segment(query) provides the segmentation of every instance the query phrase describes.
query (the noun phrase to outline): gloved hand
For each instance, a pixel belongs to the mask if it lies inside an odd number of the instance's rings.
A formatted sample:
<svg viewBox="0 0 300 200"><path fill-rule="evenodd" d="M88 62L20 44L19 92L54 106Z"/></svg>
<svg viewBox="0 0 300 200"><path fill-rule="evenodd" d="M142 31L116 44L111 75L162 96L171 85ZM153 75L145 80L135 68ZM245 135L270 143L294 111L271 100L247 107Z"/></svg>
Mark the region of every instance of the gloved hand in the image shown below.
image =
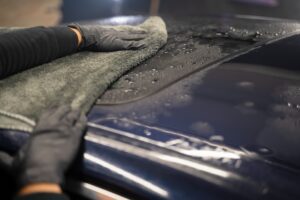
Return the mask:
<svg viewBox="0 0 300 200"><path fill-rule="evenodd" d="M79 48L81 50L98 51L102 51L106 52L109 51L126 50L130 50L130 49L134 50L144 48L146 44L142 40L147 36L145 31L138 30L128 31L118 31L112 28L106 28L102 26L98 25L84 25L72 24L68 27L75 28L80 31L82 36L83 40Z"/></svg>
<svg viewBox="0 0 300 200"><path fill-rule="evenodd" d="M1 171L2 169L6 171L7 172L11 170L12 165L13 161L13 157L8 154L5 152L0 152L0 167Z"/></svg>
<svg viewBox="0 0 300 200"><path fill-rule="evenodd" d="M59 184L63 183L64 173L74 159L79 148L80 144L86 124L86 119L84 115L81 115L79 111L70 110L72 109L67 106L63 106L56 109L51 109L43 114L40 118L32 134L26 144L20 150L13 162L13 166L16 171L17 179L20 187L33 183L55 183Z"/></svg>

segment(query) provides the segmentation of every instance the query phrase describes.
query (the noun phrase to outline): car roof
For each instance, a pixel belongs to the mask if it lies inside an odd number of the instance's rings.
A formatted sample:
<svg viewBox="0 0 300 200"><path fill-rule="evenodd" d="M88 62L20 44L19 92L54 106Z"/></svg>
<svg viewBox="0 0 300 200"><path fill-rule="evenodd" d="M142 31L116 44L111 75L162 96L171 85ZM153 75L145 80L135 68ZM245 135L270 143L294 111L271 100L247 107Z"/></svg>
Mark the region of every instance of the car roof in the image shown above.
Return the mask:
<svg viewBox="0 0 300 200"><path fill-rule="evenodd" d="M120 152L112 162L122 166L117 157L127 154L138 158L138 165L123 165L127 169L136 169L141 176L145 177L166 189L172 195L164 199L175 199L187 191L191 194L190 199L196 199L202 195L210 199L220 199L222 195L232 199L246 198L253 199L261 198L268 199L279 199L283 198L298 199L299 195L296 188L299 183L299 154L297 150L299 145L299 114L298 110L299 96L299 70L291 63L290 67L284 66L292 60L297 64L299 48L298 42L299 36L290 37L267 46L263 43L246 53L222 62L215 65L208 65L204 68L199 68L186 76L149 95L127 102L108 104L102 104L95 106L90 114L92 136L89 141L97 141L109 149ZM158 177L165 177L169 170L176 170L172 175L172 184ZM156 165L161 167L159 172L154 172L142 163L146 162L148 166ZM214 196L208 188L230 192ZM187 174L185 181L178 178L182 172ZM152 174L151 178L140 171L141 168ZM198 188L198 192L187 187L191 184ZM221 41L225 38L213 38L210 42ZM181 184L183 190L174 189ZM104 137L111 141L100 142ZM196 166L200 167L198 172L194 171ZM163 60L168 57L160 57L156 59Z"/></svg>
<svg viewBox="0 0 300 200"><path fill-rule="evenodd" d="M192 17L187 19L164 17L167 25L169 37L167 45L160 50L157 55L151 58L126 74L113 84L96 103L101 105L125 103L143 98L175 82L186 75L204 67L209 64L234 53L240 51L245 48L250 48L253 44L288 34L297 30L300 25L293 21L289 21L262 19L256 19L244 17L237 18L231 17L224 18L216 17ZM118 17L118 20L111 19L111 23L122 22L126 22L126 17ZM219 34L227 34L225 32L234 33L225 37L219 37ZM127 22L135 24L133 17L129 17ZM138 16L136 21L140 22L143 18ZM109 23L109 20L104 20L105 23Z"/></svg>

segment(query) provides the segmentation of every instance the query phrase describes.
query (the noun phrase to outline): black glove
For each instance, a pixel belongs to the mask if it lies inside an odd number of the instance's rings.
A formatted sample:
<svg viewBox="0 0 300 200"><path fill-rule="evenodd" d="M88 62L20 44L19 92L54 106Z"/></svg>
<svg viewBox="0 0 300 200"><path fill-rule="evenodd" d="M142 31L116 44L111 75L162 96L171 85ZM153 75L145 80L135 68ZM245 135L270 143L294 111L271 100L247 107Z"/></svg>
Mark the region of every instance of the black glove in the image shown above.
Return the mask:
<svg viewBox="0 0 300 200"><path fill-rule="evenodd" d="M131 50L139 49L145 47L145 43L142 41L146 36L146 32L141 30L123 31L118 31L112 28L106 28L102 26L98 25L84 25L72 24L68 27L75 28L80 31L83 39L83 41L79 48L80 50L99 51L106 51L128 50L133 49Z"/></svg>
<svg viewBox="0 0 300 200"><path fill-rule="evenodd" d="M1 171L2 169L6 171L7 172L9 172L11 169L13 161L13 157L8 154L4 152L0 152L0 167Z"/></svg>
<svg viewBox="0 0 300 200"><path fill-rule="evenodd" d="M35 129L26 144L21 149L14 160L13 165L17 174L17 180L20 187L32 183L55 183L59 184L63 183L64 173L74 159L79 148L80 144L86 124L86 119L84 115L81 115L79 111L70 110L72 109L67 106L63 106L56 109L51 109L43 114L40 118Z"/></svg>

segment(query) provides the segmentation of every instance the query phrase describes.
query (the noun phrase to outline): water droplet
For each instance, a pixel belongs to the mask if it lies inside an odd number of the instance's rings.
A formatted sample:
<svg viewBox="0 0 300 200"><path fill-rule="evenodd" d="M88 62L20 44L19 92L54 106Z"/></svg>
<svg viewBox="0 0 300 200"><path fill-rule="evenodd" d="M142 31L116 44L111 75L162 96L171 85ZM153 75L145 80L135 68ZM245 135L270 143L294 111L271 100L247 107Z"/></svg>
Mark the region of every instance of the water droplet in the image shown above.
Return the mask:
<svg viewBox="0 0 300 200"><path fill-rule="evenodd" d="M250 89L254 87L254 83L252 82L247 81L243 81L236 84L238 85L238 86L246 89Z"/></svg>
<svg viewBox="0 0 300 200"><path fill-rule="evenodd" d="M172 65L169 67L172 69L175 67Z"/></svg>
<svg viewBox="0 0 300 200"><path fill-rule="evenodd" d="M267 195L265 194L269 193L269 188L265 187L262 191L262 194Z"/></svg>
<svg viewBox="0 0 300 200"><path fill-rule="evenodd" d="M158 82L158 79L153 79L152 82L152 84L154 84Z"/></svg>
<svg viewBox="0 0 300 200"><path fill-rule="evenodd" d="M292 107L292 104L288 102L287 106L288 104L288 107Z"/></svg>
<svg viewBox="0 0 300 200"><path fill-rule="evenodd" d="M231 162L233 161L229 158L225 158L221 159L221 162L227 164L233 163Z"/></svg>
<svg viewBox="0 0 300 200"><path fill-rule="evenodd" d="M254 102L248 101L244 103L244 106L249 107L253 107L255 105Z"/></svg>
<svg viewBox="0 0 300 200"><path fill-rule="evenodd" d="M296 109L300 109L300 105L295 106L298 108Z"/></svg>
<svg viewBox="0 0 300 200"><path fill-rule="evenodd" d="M259 152L263 154L266 154L270 152L270 150L264 147L262 147L258 149Z"/></svg>
<svg viewBox="0 0 300 200"><path fill-rule="evenodd" d="M164 104L166 107L170 107L172 105L170 103L166 103Z"/></svg>
<svg viewBox="0 0 300 200"><path fill-rule="evenodd" d="M210 141L219 142L223 142L224 141L224 137L220 135L214 135L209 138Z"/></svg>
<svg viewBox="0 0 300 200"><path fill-rule="evenodd" d="M126 93L134 91L131 89L125 89L124 92Z"/></svg>
<svg viewBox="0 0 300 200"><path fill-rule="evenodd" d="M144 130L145 135L150 136L152 135L150 134L152 134L150 130L146 129L147 130Z"/></svg>
<svg viewBox="0 0 300 200"><path fill-rule="evenodd" d="M235 168L240 168L242 163L242 161L241 160L237 160L235 164L234 165Z"/></svg>
<svg viewBox="0 0 300 200"><path fill-rule="evenodd" d="M185 148L189 148L190 147L190 143L188 141L184 141L177 146L179 146Z"/></svg>
<svg viewBox="0 0 300 200"><path fill-rule="evenodd" d="M244 147L244 148L249 151L254 152L261 155L271 155L272 153L272 151L268 148L263 146L255 145L251 145Z"/></svg>

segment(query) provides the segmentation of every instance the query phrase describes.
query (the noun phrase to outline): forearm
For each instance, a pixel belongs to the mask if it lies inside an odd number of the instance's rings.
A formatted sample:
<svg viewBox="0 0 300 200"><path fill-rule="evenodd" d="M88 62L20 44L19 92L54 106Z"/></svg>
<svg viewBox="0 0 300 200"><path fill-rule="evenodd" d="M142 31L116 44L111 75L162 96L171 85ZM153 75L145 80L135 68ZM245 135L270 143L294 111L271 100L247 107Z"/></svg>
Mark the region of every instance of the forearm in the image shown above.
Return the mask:
<svg viewBox="0 0 300 200"><path fill-rule="evenodd" d="M78 46L81 41L81 36L76 31L71 29L67 27L54 27L50 28L40 27L35 27L33 28L18 30L7 33L0 35L0 79L8 76L33 67L41 64L49 62L57 58L65 56L73 53L77 51Z"/></svg>
<svg viewBox="0 0 300 200"><path fill-rule="evenodd" d="M83 41L83 37L81 33L79 33L81 32L77 30L77 29L69 27L71 31L72 31L76 34L77 40L77 47L79 47Z"/></svg>
<svg viewBox="0 0 300 200"><path fill-rule="evenodd" d="M25 186L21 188L18 194L18 196L23 196L32 194L37 193L50 193L61 194L62 192L61 188L58 184L48 183L33 183L35 184L30 184Z"/></svg>
<svg viewBox="0 0 300 200"><path fill-rule="evenodd" d="M61 188L58 184L48 183L34 183L36 184L31 184L27 185L20 189L20 190L15 200L36 200L34 199L43 200L48 200L52 199L59 200L69 200L69 199L66 195L62 194L62 192Z"/></svg>

